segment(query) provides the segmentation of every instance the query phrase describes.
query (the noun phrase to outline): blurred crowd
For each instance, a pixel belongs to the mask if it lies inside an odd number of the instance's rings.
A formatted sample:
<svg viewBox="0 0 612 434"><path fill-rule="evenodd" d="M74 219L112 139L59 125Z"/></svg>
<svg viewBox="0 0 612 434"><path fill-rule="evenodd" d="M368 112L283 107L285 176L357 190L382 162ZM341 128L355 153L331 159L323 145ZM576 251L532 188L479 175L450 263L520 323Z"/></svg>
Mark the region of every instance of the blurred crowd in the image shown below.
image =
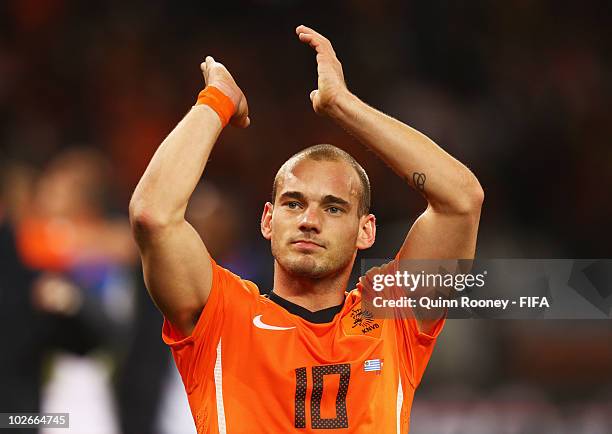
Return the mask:
<svg viewBox="0 0 612 434"><path fill-rule="evenodd" d="M313 54L297 42L292 29L300 23L311 25L330 37L341 60L349 88L365 101L423 131L474 171L486 192L477 253L482 258L610 258L612 151L609 138L612 40L606 2L450 2L354 1L343 2L244 0L225 5L202 2L77 2L66 0L13 0L0 3L0 334L5 345L0 355L0 411L70 411L74 430L105 433L190 432L189 413L167 350L160 341L161 317L147 295L127 218L129 196L159 143L193 103L203 83L198 64L209 53L228 67L248 97L253 125L245 131L226 130L214 150L202 184L195 191L187 215L218 262L267 291L272 283L272 261L267 242L259 236L259 217L277 169L292 153L315 143L332 143L350 151L367 170L373 185L373 210L379 222L379 240L363 257L391 257L425 204L391 170L341 129L314 114L307 96L317 83ZM417 398L412 416L413 433L611 433L612 329L609 321L477 321L449 320ZM89 425L79 425L78 415L88 415ZM170 400L174 389L183 400Z"/></svg>
<svg viewBox="0 0 612 434"><path fill-rule="evenodd" d="M115 213L107 206L113 183L110 161L99 150L90 147L62 150L39 169L12 161L5 165L2 178L2 205L0 216L0 242L2 257L0 296L0 332L9 345L0 358L1 412L72 410L71 429L75 432L124 433L175 432L171 425L163 432L158 415L163 405L169 379L178 384L178 377L172 375L168 351L161 342L161 316L148 298L127 219L119 212ZM236 210L220 189L205 183L194 192L187 217L206 240L209 251L230 267L248 275L249 267L242 267L238 249L239 229ZM185 394L178 403L183 415L188 414ZM187 430L193 425L187 418Z"/></svg>

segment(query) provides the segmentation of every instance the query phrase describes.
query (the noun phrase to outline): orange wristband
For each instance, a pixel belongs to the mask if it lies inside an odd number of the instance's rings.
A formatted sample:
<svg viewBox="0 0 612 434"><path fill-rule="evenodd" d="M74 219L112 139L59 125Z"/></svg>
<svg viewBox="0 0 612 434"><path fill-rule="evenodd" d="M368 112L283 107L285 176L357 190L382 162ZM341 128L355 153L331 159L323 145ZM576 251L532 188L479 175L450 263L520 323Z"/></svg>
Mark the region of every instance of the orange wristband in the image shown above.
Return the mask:
<svg viewBox="0 0 612 434"><path fill-rule="evenodd" d="M214 86L206 86L199 94L195 105L203 104L207 105L213 109L218 115L222 123L222 127L224 127L228 124L236 109L231 99Z"/></svg>

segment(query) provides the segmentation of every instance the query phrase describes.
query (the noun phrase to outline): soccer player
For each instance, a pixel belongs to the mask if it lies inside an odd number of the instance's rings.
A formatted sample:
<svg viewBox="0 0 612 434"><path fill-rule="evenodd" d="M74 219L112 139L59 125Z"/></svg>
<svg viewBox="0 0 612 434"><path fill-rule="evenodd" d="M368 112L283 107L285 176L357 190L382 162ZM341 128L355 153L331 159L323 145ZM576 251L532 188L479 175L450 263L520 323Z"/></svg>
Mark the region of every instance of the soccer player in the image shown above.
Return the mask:
<svg viewBox="0 0 612 434"><path fill-rule="evenodd" d="M224 65L208 56L201 67L207 87L199 95L198 102L160 145L133 194L130 204L131 224L140 249L147 287L164 316L163 339L170 347L184 384L198 433L407 433L412 400L445 318L420 318L376 319L362 305L365 278L351 292L345 292L357 251L368 248L375 242L375 216L369 213L370 189L366 173L350 155L331 145L317 145L292 156L279 170L274 181L272 201L264 205L260 232L270 241L274 260L274 288L268 297L260 295L258 287L216 264L200 238L184 217L186 207L219 135L228 122L238 127L249 127L247 99ZM429 205L413 225L395 259L474 258L483 192L476 177L463 165L421 133L363 103L346 88L342 68L329 40L309 27L298 26L297 37L316 51L319 87L309 95L316 113L330 117L375 152L427 200Z"/></svg>

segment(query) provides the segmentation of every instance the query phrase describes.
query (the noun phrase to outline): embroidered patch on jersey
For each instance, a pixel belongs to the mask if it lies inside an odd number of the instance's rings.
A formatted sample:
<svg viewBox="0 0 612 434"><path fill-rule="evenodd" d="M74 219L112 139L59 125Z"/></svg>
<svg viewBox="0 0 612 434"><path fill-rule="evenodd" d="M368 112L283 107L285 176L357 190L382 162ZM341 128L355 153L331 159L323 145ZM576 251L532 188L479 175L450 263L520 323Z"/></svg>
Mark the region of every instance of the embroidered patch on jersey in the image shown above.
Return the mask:
<svg viewBox="0 0 612 434"><path fill-rule="evenodd" d="M376 372L380 373L381 369L382 371L383 361L380 359L369 359L371 360L366 360L364 363L364 372Z"/></svg>
<svg viewBox="0 0 612 434"><path fill-rule="evenodd" d="M344 317L342 321L344 331L348 335L366 335L374 337L380 337L382 330L382 321L374 318L372 312L361 308L361 303L360 303L352 309L349 314Z"/></svg>

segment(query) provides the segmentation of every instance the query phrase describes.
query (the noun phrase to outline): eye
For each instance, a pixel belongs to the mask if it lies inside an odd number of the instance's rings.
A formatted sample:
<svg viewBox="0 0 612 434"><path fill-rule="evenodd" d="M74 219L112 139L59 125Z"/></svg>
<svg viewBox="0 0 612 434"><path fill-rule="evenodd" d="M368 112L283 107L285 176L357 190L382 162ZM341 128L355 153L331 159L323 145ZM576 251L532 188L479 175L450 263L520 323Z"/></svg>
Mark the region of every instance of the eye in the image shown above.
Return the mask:
<svg viewBox="0 0 612 434"><path fill-rule="evenodd" d="M328 208L328 212L331 214L340 214L343 210L340 208L333 206Z"/></svg>
<svg viewBox="0 0 612 434"><path fill-rule="evenodd" d="M296 201L290 201L292 202L287 202L285 205L290 209L297 209L299 207L299 203Z"/></svg>

